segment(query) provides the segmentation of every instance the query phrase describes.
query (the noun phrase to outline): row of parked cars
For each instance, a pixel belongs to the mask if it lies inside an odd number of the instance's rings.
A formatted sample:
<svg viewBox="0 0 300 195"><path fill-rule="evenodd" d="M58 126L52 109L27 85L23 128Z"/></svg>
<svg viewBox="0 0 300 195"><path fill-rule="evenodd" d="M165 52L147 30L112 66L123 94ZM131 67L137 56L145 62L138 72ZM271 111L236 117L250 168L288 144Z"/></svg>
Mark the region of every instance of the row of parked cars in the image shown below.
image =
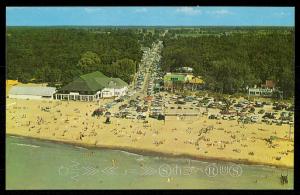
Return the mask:
<svg viewBox="0 0 300 195"><path fill-rule="evenodd" d="M161 48L160 44L159 46L158 44L157 49L155 45L154 48L154 52L153 50L150 56L151 56L150 73L151 73L150 75L149 84L147 90L147 95L150 96L154 94L154 86L157 81L162 78L159 77L160 74L161 76L161 71L159 62L160 62L161 57L159 53Z"/></svg>
<svg viewBox="0 0 300 195"><path fill-rule="evenodd" d="M135 119L146 119L147 112L148 110L148 106L145 104L143 102L139 96L137 96L136 99L134 99L130 100L128 104L123 104L119 106L119 114L118 112L115 116L120 118Z"/></svg>
<svg viewBox="0 0 300 195"><path fill-rule="evenodd" d="M234 113L230 114L232 115L213 114L209 115L208 118L211 119L215 119L232 120L236 120L236 118L239 122L248 123L255 123L260 121L262 122L271 123L275 123L279 125L282 124L292 124L293 122L293 113L291 112L282 112L279 117L275 116L278 114L274 112L266 112L261 118L259 115L234 115Z"/></svg>
<svg viewBox="0 0 300 195"><path fill-rule="evenodd" d="M246 100L242 100L237 102L235 99L216 99L211 97L207 97L185 96L187 97L177 95L173 95L167 103L172 103L171 101L175 102L181 109L181 105L184 105L190 103L197 107L202 107L220 109L219 114L212 114L207 117L210 119L237 120L244 123L255 123L260 121L269 123L272 122L278 124L288 124L293 123L293 105L289 106L288 105L282 106L285 104L280 104L276 102L272 104L271 102L258 102L260 101L253 102ZM263 108L266 106L271 106L276 112L266 112ZM275 107L282 107L281 112L273 108ZM171 109L176 107L172 106ZM275 116L279 114L280 113L280 116ZM261 108L257 111L255 110Z"/></svg>
<svg viewBox="0 0 300 195"><path fill-rule="evenodd" d="M136 90L141 90L144 83L145 76L145 72L141 67L140 69L137 74L138 74L137 77L137 79L135 87Z"/></svg>
<svg viewBox="0 0 300 195"><path fill-rule="evenodd" d="M159 120L164 120L165 118L164 113L164 109L163 107L164 103L163 96L159 94L155 94L154 97L151 102L151 105L149 117L158 119Z"/></svg>

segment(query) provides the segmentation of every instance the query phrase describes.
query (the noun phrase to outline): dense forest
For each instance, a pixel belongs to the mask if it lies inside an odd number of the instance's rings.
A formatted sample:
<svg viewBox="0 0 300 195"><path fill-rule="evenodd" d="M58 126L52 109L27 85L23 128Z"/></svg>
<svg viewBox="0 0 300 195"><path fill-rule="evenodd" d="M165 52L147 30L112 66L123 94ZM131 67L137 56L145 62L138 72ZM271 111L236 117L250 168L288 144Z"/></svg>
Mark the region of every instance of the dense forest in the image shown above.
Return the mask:
<svg viewBox="0 0 300 195"><path fill-rule="evenodd" d="M244 92L247 86L259 85L269 79L276 81L278 86L284 93L284 97L292 97L294 93L294 65L295 47L294 28L283 28L275 27L271 28L261 27L250 28L242 27L194 27L184 28L180 27L140 28L125 28L109 27L105 28L95 27L8 27L6 31L7 53L7 79L17 79L22 82L46 82L52 85L56 83L68 83L75 77L98 69L108 76L119 77L127 82L131 81L142 55L141 47L150 47L153 41L161 38L164 42L164 48L162 52L162 67L165 72L172 71L181 66L189 66L194 68L194 73L204 77L208 89L216 92L229 93ZM163 38L161 34L167 34Z"/></svg>
<svg viewBox="0 0 300 195"><path fill-rule="evenodd" d="M242 30L244 29L235 30L235 33L227 29L228 33L221 32L218 36L175 36L182 34L189 34L183 30L178 31L174 30L165 37L164 42L164 48L162 54L162 67L164 71L174 71L177 67L184 66L189 66L194 68L194 74L203 76L209 89L217 92L226 93L244 92L247 86L251 87L256 84L264 83L266 79L274 80L279 88L284 92L284 97L292 97L294 94L294 83L295 79L294 72L295 57L294 36L294 29L274 29L264 30L258 29Z"/></svg>
<svg viewBox="0 0 300 195"><path fill-rule="evenodd" d="M132 29L104 28L89 28L35 27L8 27L6 32L7 42L7 79L17 79L22 82L47 82L51 84L60 83L64 84L71 81L73 78L85 73L96 70L102 71L106 76L119 77L125 81L130 82L142 55L141 46L150 46L154 38L154 34L147 31Z"/></svg>

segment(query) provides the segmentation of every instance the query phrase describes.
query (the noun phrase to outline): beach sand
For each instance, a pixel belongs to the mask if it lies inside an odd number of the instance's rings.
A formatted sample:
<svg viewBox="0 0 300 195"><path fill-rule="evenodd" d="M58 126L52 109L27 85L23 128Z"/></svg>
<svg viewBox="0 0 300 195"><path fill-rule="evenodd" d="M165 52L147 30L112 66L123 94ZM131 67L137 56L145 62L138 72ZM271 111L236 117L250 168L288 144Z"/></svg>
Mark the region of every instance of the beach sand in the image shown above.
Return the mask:
<svg viewBox="0 0 300 195"><path fill-rule="evenodd" d="M9 134L63 142L86 146L119 149L145 154L150 153L156 153L160 155L183 156L195 159L219 160L245 163L250 164L272 165L282 167L288 167L293 168L294 164L294 127L291 127L291 135L292 141L288 139L290 126L285 124L279 126L274 124L268 125L264 123L248 124L243 125L234 120L233 121L208 119L207 116L197 117L186 117L182 120L177 117L167 117L166 122L147 118L148 123L134 119L123 119L111 117L111 124L105 124L105 117L92 117L91 114L95 109L112 100L100 100L100 102L71 102L63 101L6 99L6 133ZM272 136L278 137L271 142L265 141ZM49 112L41 110L46 107L49 107Z"/></svg>

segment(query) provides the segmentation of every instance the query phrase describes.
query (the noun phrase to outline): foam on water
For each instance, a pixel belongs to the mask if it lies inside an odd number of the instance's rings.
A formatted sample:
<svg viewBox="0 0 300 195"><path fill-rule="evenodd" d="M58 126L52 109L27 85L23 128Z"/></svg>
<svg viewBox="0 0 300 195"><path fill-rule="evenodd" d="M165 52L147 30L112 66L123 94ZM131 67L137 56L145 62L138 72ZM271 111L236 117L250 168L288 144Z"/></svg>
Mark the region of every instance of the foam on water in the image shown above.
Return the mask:
<svg viewBox="0 0 300 195"><path fill-rule="evenodd" d="M25 138L21 140L17 138L8 136L6 142L6 185L7 189L292 189L294 180L293 175L293 169L284 170L280 168L275 168L267 166L245 165L223 162L207 162L178 158L172 158L157 156L146 156L118 150L100 149L88 149L88 151L79 148L75 146ZM230 167L236 165L241 167L243 171L241 177L233 177L228 174L219 174L214 177L209 177L205 172L206 167L210 165L219 167L226 166ZM183 175L185 167L193 167L200 171L194 172L190 175ZM288 175L289 183L284 185L280 184L280 174ZM182 171L176 171L177 168ZM37 150L32 148L40 148ZM167 172L171 170L174 172Z"/></svg>
<svg viewBox="0 0 300 195"><path fill-rule="evenodd" d="M41 146L27 144L15 143L10 143L12 144L20 146L30 147L34 148L38 148Z"/></svg>

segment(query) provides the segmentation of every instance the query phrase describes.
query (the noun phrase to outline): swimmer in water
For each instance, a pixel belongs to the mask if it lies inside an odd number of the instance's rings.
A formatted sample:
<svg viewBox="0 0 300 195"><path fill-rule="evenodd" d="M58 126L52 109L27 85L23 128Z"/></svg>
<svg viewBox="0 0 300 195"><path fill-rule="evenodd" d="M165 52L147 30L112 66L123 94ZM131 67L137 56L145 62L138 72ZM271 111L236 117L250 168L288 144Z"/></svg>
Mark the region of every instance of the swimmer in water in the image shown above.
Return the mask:
<svg viewBox="0 0 300 195"><path fill-rule="evenodd" d="M115 167L116 161L115 159L112 159L112 166Z"/></svg>
<svg viewBox="0 0 300 195"><path fill-rule="evenodd" d="M141 161L140 163L140 167L143 167L144 165Z"/></svg>

